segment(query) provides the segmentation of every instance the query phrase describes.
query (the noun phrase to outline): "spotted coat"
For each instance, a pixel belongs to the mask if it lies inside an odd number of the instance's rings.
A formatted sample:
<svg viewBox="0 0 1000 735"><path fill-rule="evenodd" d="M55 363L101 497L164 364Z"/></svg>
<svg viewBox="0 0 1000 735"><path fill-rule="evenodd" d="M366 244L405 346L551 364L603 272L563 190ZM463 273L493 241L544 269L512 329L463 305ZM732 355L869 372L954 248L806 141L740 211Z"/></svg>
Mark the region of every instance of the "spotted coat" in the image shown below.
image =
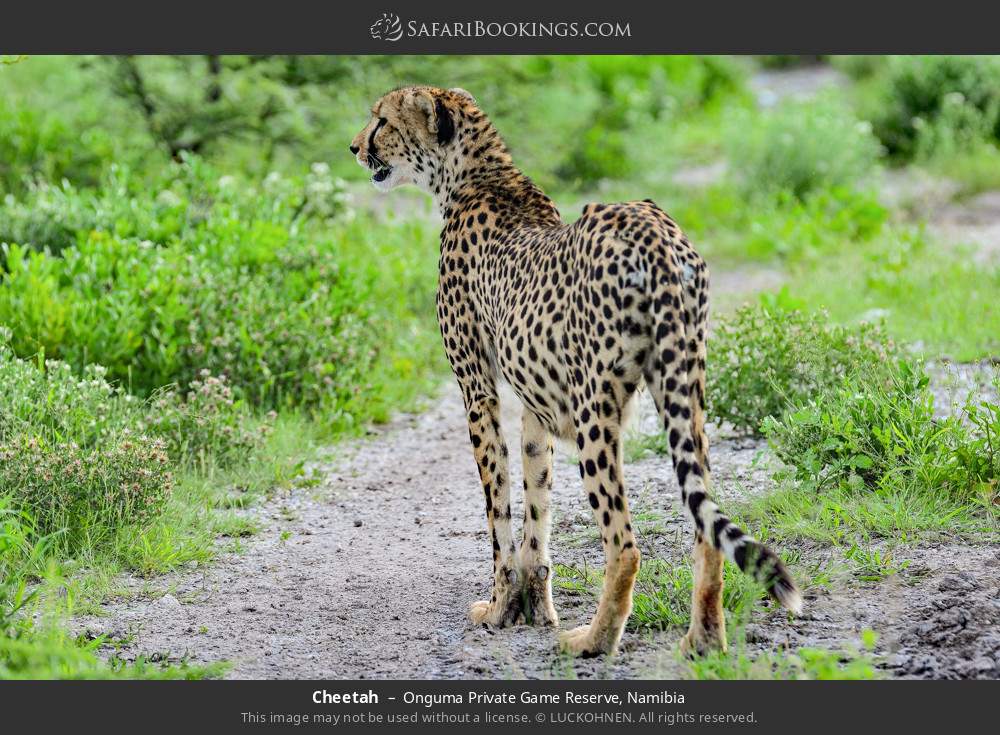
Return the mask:
<svg viewBox="0 0 1000 735"><path fill-rule="evenodd" d="M554 438L575 443L584 492L600 530L607 565L598 610L590 623L560 635L562 648L580 655L615 651L632 605L632 588L641 560L631 522L622 463L622 429L631 399L645 385L650 390L667 435L682 502L695 528L695 579L691 626L681 645L690 654L726 646L721 601L723 556L760 579L779 602L796 611L802 598L778 557L726 518L708 495L710 466L705 428L705 348L708 314L709 271L678 225L652 201L586 205L576 222L564 222L552 201L518 169L492 123L465 90L411 87L390 92L373 106L372 118L350 147L381 190L412 182L433 195L442 217L437 314L446 352L464 399L471 443L482 483L493 559L492 599L471 604L472 622L501 626L523 621L556 625L548 547ZM524 517L520 544L513 538L508 449L500 427L498 384L507 381L523 405Z"/></svg>

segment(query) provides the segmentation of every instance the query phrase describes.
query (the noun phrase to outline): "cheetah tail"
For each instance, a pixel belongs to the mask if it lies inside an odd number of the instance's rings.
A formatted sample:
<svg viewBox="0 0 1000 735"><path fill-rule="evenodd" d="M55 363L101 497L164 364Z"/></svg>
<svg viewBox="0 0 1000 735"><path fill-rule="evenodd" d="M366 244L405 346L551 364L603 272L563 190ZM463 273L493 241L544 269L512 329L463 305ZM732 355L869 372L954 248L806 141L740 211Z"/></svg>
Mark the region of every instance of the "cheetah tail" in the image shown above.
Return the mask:
<svg viewBox="0 0 1000 735"><path fill-rule="evenodd" d="M667 432L674 467L681 489L682 503L696 530L713 548L721 550L725 556L743 571L759 581L776 601L794 613L801 612L802 597L786 567L772 550L747 534L727 517L707 493L707 439L702 439L702 447L697 447L692 435L688 394L681 386L684 381L683 370L668 379L664 370L655 384L647 380Z"/></svg>
<svg viewBox="0 0 1000 735"><path fill-rule="evenodd" d="M707 436L704 430L704 352L705 315L696 313L689 302L685 324L676 318L672 329L669 320L654 329L654 348L645 368L645 376L667 435L674 468L681 491L682 503L693 523L697 534L745 572L759 581L776 601L794 613L801 612L802 597L787 569L773 551L747 534L728 518L708 495L710 473ZM683 296L677 288L673 294L673 303L681 303Z"/></svg>
<svg viewBox="0 0 1000 735"><path fill-rule="evenodd" d="M764 586L770 596L787 609L796 614L800 613L802 608L802 596L790 574L775 552L763 544L749 536L722 514L716 506L714 520L707 535L711 536L714 548L721 548L726 557Z"/></svg>

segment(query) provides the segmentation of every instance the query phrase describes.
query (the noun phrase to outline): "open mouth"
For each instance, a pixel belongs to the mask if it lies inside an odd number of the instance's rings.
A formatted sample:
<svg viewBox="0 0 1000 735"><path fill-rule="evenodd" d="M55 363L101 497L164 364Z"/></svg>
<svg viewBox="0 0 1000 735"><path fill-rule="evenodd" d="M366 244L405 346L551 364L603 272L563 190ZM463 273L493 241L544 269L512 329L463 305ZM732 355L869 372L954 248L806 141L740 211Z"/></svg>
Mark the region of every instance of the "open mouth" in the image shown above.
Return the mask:
<svg viewBox="0 0 1000 735"><path fill-rule="evenodd" d="M375 182L381 182L386 180L392 172L392 167L387 165L381 165L372 176L372 180Z"/></svg>

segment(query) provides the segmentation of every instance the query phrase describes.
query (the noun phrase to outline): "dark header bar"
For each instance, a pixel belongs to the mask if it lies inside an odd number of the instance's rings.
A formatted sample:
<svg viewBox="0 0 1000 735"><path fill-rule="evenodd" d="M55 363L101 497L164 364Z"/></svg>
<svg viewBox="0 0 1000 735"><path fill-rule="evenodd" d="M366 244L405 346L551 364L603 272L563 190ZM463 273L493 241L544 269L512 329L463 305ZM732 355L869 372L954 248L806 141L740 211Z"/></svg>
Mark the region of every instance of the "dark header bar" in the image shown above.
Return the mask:
<svg viewBox="0 0 1000 735"><path fill-rule="evenodd" d="M314 0L215 2L79 2L59 4L41 1L4 3L0 23L0 53L255 53L430 54L569 53L594 54L711 53L995 53L1000 51L1000 5L951 2L945 4L776 1L679 3L626 0L598 2L545 3L516 0L477 3L434 0L418 3L395 0L355 3Z"/></svg>

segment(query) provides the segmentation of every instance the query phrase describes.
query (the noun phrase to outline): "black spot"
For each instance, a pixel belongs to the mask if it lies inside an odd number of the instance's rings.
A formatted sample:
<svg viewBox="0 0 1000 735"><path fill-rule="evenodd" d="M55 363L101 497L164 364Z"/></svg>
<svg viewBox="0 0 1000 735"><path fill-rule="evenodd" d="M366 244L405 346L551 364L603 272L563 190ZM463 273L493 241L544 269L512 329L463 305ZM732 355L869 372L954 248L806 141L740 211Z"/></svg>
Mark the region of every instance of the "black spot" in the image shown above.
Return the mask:
<svg viewBox="0 0 1000 735"><path fill-rule="evenodd" d="M704 492L697 490L690 493L688 497L688 506L693 516L695 516L696 522L698 519L698 511L701 505L704 501L706 497ZM699 527L701 525L699 521Z"/></svg>
<svg viewBox="0 0 1000 735"><path fill-rule="evenodd" d="M688 462L682 459L677 465L676 472L680 486L683 488L685 486L687 477L690 470L690 466Z"/></svg>
<svg viewBox="0 0 1000 735"><path fill-rule="evenodd" d="M712 531L714 540L715 540L714 546L718 547L721 535L729 523L728 519L723 516L719 516L713 523Z"/></svg>
<svg viewBox="0 0 1000 735"><path fill-rule="evenodd" d="M747 548L748 544L740 544L735 549L733 553L735 563L740 569L745 571L747 565L746 560Z"/></svg>

